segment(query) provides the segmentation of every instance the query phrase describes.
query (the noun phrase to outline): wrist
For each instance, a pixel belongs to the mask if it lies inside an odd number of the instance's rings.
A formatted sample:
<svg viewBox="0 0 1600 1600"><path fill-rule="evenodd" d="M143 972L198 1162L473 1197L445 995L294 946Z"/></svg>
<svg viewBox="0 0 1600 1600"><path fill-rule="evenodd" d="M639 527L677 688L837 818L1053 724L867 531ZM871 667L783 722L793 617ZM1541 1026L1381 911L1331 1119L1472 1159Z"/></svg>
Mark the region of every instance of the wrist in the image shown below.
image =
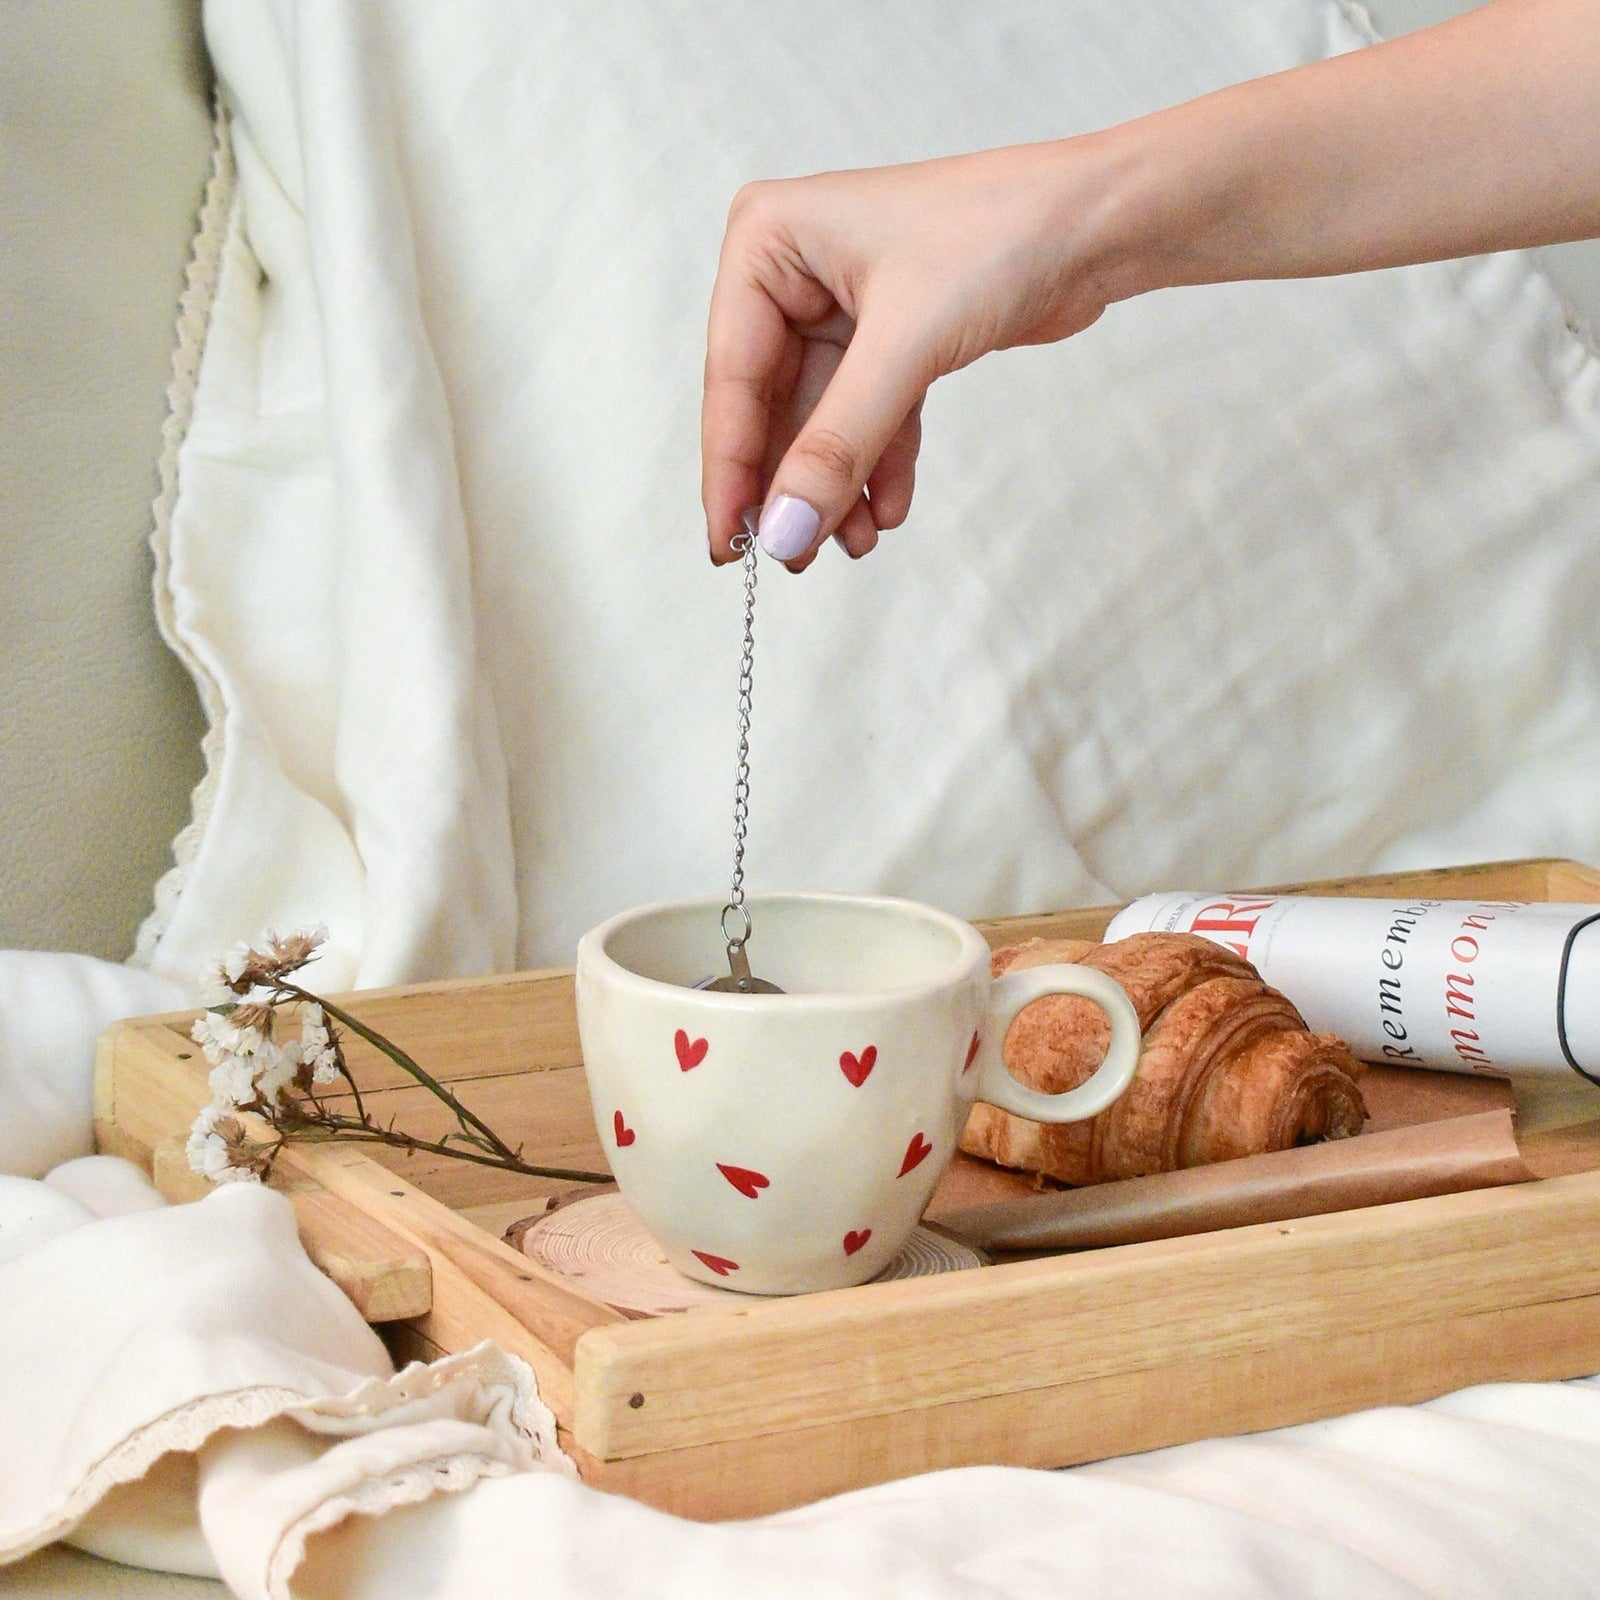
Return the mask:
<svg viewBox="0 0 1600 1600"><path fill-rule="evenodd" d="M1071 238L1078 269L1095 285L1098 297L1110 304L1158 289L1214 280L1218 275L1208 247L1225 230L1238 180L1228 178L1230 139L1204 127L1192 107L1180 107L1056 145L1061 180L1056 221L1059 237Z"/></svg>

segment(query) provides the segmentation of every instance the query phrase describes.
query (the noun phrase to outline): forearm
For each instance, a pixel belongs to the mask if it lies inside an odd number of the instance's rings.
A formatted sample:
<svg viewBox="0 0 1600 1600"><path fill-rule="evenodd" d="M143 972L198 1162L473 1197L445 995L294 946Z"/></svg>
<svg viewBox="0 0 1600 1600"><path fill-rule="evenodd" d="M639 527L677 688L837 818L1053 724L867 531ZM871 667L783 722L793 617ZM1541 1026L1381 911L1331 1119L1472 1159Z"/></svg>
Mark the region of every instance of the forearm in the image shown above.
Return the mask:
<svg viewBox="0 0 1600 1600"><path fill-rule="evenodd" d="M1111 302L1161 287L1247 279L1318 276L1600 235L1600 0L1498 0L1455 21L1392 42L1231 88L1095 134L884 169L834 173L753 186L731 211L708 330L703 446L704 494L713 560L731 562L744 508L761 500L763 546L799 571L836 530L852 555L863 555L911 505L921 402L932 383L995 350L1066 339L1092 324Z"/></svg>
<svg viewBox="0 0 1600 1600"><path fill-rule="evenodd" d="M1477 12L1396 41L1237 86L1095 136L1107 183L1098 211L1097 273L1107 300L1179 284L1331 274L1600 235L1600 0L1498 0Z"/></svg>

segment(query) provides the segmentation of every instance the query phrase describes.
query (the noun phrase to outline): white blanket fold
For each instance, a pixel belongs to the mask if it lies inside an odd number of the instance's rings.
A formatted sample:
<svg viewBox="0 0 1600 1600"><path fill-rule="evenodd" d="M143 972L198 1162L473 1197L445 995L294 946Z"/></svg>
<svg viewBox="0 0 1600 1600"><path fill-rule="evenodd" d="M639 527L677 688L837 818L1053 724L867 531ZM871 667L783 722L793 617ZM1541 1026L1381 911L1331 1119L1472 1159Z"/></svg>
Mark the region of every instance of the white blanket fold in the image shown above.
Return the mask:
<svg viewBox="0 0 1600 1600"><path fill-rule="evenodd" d="M395 1374L382 1344L342 1294L305 1258L287 1200L257 1185L232 1185L195 1204L93 1221L40 1243L0 1269L0 1561L65 1536L102 1553L225 1574L238 1593L285 1596L306 1536L357 1512L371 1515L497 1474L546 1468L572 1473L526 1366L491 1346ZM172 1453L202 1453L196 1507L196 1478L167 1468L143 1494L122 1493Z"/></svg>
<svg viewBox="0 0 1600 1600"><path fill-rule="evenodd" d="M103 1028L120 1017L178 1009L192 1002L193 990L149 972L80 955L22 951L0 951L0 1172L39 1177L61 1163L92 1151L92 1069L96 1041Z"/></svg>

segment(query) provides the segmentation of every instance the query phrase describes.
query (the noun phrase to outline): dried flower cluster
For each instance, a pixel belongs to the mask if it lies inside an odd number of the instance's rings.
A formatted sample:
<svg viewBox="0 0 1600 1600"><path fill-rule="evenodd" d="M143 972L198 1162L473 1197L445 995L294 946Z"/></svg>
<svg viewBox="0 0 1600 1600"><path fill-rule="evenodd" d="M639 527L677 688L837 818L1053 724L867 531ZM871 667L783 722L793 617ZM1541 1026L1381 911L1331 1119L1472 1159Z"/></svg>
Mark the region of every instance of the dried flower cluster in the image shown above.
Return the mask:
<svg viewBox="0 0 1600 1600"><path fill-rule="evenodd" d="M325 927L300 928L282 937L268 931L257 946L238 944L201 976L207 1008L191 1032L209 1064L212 1099L193 1124L185 1149L191 1168L214 1182L257 1181L267 1173L282 1141L290 1136L380 1143L412 1152L428 1151L534 1176L604 1182L608 1174L531 1165L402 1049L340 1007L308 991L293 977L316 958L328 935ZM451 1108L458 1126L437 1140L422 1139L373 1118L348 1067L337 1023L362 1038Z"/></svg>

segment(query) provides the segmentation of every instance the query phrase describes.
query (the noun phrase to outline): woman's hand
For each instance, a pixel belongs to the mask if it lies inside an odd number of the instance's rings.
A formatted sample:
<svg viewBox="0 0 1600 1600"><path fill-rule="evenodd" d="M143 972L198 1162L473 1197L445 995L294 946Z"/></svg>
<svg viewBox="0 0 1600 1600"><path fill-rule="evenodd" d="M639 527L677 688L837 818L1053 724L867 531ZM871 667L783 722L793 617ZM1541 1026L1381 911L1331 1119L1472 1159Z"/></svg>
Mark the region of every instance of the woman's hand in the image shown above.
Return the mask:
<svg viewBox="0 0 1600 1600"><path fill-rule="evenodd" d="M802 571L831 533L857 558L907 517L913 491L923 397L933 381L998 348L1060 339L1091 324L1106 306L1095 257L1096 142L1093 137L914 164L749 185L733 203L712 300L703 410L703 494L713 561L728 562L744 508L765 501L760 536L766 551Z"/></svg>
<svg viewBox="0 0 1600 1600"><path fill-rule="evenodd" d="M998 348L1060 339L1093 323L1109 302L1164 285L1328 274L1600 235L1600 0L1497 0L1454 20L1387 43L1220 91L1098 134L912 165L750 185L733 204L711 305L703 414L703 495L713 561L728 562L744 508L763 501L762 545L801 571L831 532L857 557L906 517L912 496L922 398L934 380Z"/></svg>

